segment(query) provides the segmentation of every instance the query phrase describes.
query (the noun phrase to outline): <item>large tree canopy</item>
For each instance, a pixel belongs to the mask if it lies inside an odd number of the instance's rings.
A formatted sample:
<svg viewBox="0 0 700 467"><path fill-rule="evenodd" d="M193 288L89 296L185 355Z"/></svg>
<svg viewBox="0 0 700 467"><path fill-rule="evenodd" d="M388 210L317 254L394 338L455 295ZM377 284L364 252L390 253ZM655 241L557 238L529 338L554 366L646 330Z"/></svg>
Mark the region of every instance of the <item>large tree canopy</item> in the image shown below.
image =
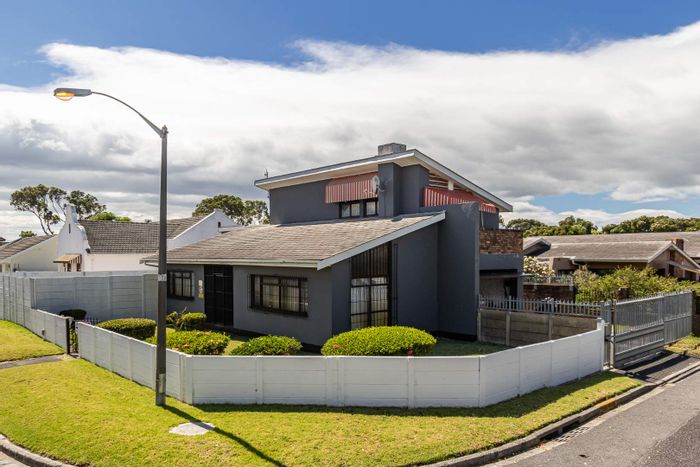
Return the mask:
<svg viewBox="0 0 700 467"><path fill-rule="evenodd" d="M96 214L105 210L105 206L99 203L95 196L75 189L69 193L60 188L39 184L34 186L26 186L12 193L10 203L16 210L34 214L38 219L44 234L53 234L53 227L66 218L62 207L66 203L72 203L76 208L76 213L80 219Z"/></svg>
<svg viewBox="0 0 700 467"><path fill-rule="evenodd" d="M624 233L647 232L661 232L684 231L696 231L700 230L700 218L672 218L668 216L658 216L654 217L646 216L642 216L637 218L625 221L618 224L611 224L607 225L603 228L603 232L608 233Z"/></svg>
<svg viewBox="0 0 700 467"><path fill-rule="evenodd" d="M216 209L220 209L225 214L241 225L262 224L269 223L269 214L267 205L264 201L256 200L243 200L239 197L234 195L220 194L215 196L203 199L196 207L192 215L197 216L208 215Z"/></svg>
<svg viewBox="0 0 700 467"><path fill-rule="evenodd" d="M563 235L579 235L595 233L599 233L596 226L590 221L572 216L568 216L560 221L557 226L547 225L537 220L531 219L514 219L509 222L507 228L519 229L524 230L524 237L540 236Z"/></svg>

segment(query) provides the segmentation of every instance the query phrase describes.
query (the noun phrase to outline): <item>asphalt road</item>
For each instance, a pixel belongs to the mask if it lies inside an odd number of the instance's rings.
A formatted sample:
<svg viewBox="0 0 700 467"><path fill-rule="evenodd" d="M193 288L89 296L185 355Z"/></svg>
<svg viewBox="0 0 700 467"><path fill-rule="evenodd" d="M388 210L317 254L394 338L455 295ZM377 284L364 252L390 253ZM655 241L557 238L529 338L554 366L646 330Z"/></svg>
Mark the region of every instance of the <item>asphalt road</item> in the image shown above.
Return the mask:
<svg viewBox="0 0 700 467"><path fill-rule="evenodd" d="M512 465L524 467L547 466L613 466L617 467L632 466L658 467L671 466L700 466L700 371L676 383L661 387L634 401L588 423L574 432L547 443L533 450L494 464L499 466Z"/></svg>

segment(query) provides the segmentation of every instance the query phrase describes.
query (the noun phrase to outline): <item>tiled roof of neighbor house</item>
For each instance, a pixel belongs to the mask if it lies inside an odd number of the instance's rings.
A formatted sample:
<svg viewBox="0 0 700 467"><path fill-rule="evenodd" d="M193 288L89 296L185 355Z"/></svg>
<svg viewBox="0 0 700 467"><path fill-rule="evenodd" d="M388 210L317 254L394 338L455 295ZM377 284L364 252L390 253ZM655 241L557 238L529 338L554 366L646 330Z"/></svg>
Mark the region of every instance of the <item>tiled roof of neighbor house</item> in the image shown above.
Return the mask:
<svg viewBox="0 0 700 467"><path fill-rule="evenodd" d="M21 238L7 244L0 246L0 260L3 260L28 249L43 242L54 236L35 236L33 237Z"/></svg>
<svg viewBox="0 0 700 467"><path fill-rule="evenodd" d="M552 243L549 250L537 256L542 259L566 257L581 261L614 261L647 262L651 260L661 250L667 248L671 245L671 241L638 241L634 242L605 242L595 243L591 242L587 243L580 242L574 243Z"/></svg>
<svg viewBox="0 0 700 467"><path fill-rule="evenodd" d="M553 245L559 243L609 243L632 242L659 241L669 241L673 239L680 238L685 240L684 250L690 256L694 258L700 258L700 230L693 232L655 232L643 233L609 234L575 235L553 236L529 237L524 238L524 243L535 238L540 238L549 242Z"/></svg>
<svg viewBox="0 0 700 467"><path fill-rule="evenodd" d="M273 225L265 225L241 227L219 236L169 251L168 256L169 263L268 264L294 264L308 266L325 267L324 260L336 259L341 255L351 251L355 254L359 253L356 248L364 245L368 249L374 246L373 241L379 241L379 244L444 219L444 212L438 212L418 215L408 215L391 218L379 218Z"/></svg>
<svg viewBox="0 0 700 467"><path fill-rule="evenodd" d="M96 221L81 220L79 222L84 228L87 235L91 253L104 254L123 254L154 253L158 248L159 222L130 222ZM168 238L173 238L203 219L203 217L192 217L190 218L174 219L168 220Z"/></svg>

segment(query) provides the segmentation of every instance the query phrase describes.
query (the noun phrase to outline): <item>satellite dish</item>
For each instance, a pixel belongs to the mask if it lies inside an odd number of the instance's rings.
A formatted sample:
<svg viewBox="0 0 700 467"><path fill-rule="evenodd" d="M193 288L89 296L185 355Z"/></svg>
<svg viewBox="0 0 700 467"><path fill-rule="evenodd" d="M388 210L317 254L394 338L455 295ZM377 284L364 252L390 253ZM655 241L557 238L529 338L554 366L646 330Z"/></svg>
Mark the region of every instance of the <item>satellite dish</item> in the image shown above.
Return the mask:
<svg viewBox="0 0 700 467"><path fill-rule="evenodd" d="M376 175L371 179L372 185L372 189L375 194L383 190L381 186L381 182L380 178Z"/></svg>

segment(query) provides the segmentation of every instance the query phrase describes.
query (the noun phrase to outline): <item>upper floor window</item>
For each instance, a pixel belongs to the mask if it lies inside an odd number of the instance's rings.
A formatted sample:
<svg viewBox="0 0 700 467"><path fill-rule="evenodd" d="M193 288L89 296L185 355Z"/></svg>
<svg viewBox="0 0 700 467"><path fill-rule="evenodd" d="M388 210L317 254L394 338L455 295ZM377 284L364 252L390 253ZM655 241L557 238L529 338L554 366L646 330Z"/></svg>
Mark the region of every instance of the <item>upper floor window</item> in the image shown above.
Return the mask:
<svg viewBox="0 0 700 467"><path fill-rule="evenodd" d="M340 208L340 218L353 218L367 216L376 216L378 213L378 204L377 199L369 199L371 200L360 201L344 202L339 204Z"/></svg>

